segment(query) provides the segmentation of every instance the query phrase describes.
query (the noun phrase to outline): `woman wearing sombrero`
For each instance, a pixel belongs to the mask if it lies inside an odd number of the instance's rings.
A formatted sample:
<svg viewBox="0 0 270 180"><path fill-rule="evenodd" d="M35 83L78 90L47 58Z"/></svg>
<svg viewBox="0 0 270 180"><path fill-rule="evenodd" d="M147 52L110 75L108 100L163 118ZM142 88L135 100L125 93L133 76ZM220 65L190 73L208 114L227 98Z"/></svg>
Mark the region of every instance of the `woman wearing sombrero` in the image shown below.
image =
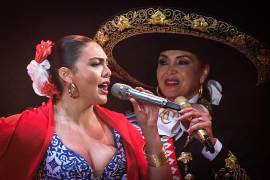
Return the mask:
<svg viewBox="0 0 270 180"><path fill-rule="evenodd" d="M192 106L178 112L166 109L160 108L158 121L159 133L164 144L172 171L174 179L249 179L251 174L248 162L244 160L247 149L242 145L241 138L234 139L237 122L232 126L232 120L241 122L241 118L246 118L247 114L241 114L241 108L235 108L238 103L230 104L228 100L219 106L224 87L226 99L241 98L248 94L240 90L260 84L269 78L269 52L256 39L241 32L235 27L227 23L214 18L192 13L185 12L171 8L147 8L128 11L112 18L102 26L94 37L104 49L110 59L110 65L114 75L137 86L142 86L149 89L155 89L157 94L173 101L177 100L179 96L185 97ZM204 129L214 149L212 152L199 142L198 129ZM222 113L220 117L218 112L223 105L230 105L233 112L239 112L235 114ZM237 158L240 153L242 158ZM242 147L240 151L237 146Z"/></svg>

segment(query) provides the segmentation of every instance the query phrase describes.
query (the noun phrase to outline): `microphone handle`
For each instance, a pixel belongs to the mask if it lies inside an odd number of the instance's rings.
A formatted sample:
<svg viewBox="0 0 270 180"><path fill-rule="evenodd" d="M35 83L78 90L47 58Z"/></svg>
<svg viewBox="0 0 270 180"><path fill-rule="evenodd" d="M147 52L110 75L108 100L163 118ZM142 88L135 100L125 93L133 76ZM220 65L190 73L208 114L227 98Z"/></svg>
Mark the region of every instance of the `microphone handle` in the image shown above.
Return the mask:
<svg viewBox="0 0 270 180"><path fill-rule="evenodd" d="M206 148L206 150L211 152L212 153L216 152L215 151L213 144L212 145L211 140L207 133L205 129L199 129L198 131L197 129L197 134L199 137L200 141ZM178 105L179 104L181 109L192 107L192 106L187 100L184 96L180 96L175 99L175 101ZM193 120L192 119L192 117L190 117L189 121Z"/></svg>
<svg viewBox="0 0 270 180"><path fill-rule="evenodd" d="M181 106L177 104L170 101L167 101L166 105L163 107L171 109L178 111L182 110L181 109Z"/></svg>
<svg viewBox="0 0 270 180"><path fill-rule="evenodd" d="M201 142L206 148L206 150L212 153L216 152L215 151L215 149L211 141L210 137L209 137L204 129L199 129L197 132L197 133L200 138Z"/></svg>

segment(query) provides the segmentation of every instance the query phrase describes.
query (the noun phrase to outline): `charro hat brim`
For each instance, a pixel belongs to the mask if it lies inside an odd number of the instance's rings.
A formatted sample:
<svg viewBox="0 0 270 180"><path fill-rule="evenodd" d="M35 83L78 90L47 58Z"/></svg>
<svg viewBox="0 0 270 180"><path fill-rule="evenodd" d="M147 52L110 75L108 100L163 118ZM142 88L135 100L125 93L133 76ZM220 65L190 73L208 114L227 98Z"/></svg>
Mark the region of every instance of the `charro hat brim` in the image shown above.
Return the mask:
<svg viewBox="0 0 270 180"><path fill-rule="evenodd" d="M117 60L117 64L132 77L141 82L146 86L154 87L157 85L156 78L156 71L159 53L165 50L183 50L191 52L197 55L200 60L210 65L211 69L210 77L222 82L229 84L232 78L236 81L242 81L246 80L250 83L256 84L257 77L257 73L255 68L251 62L247 60L245 56L235 49L221 43L201 38L185 35L161 33L150 33L148 34L142 34L130 37L118 43L113 50L113 57Z"/></svg>
<svg viewBox="0 0 270 180"><path fill-rule="evenodd" d="M172 8L144 8L137 10L131 10L114 17L103 25L96 34L95 38L100 44L108 55L113 73L120 78L136 84L148 87L152 87L156 85L155 79L155 72L157 61L157 57L162 50L175 49L187 50L194 53L211 65L211 76L216 79L226 83L234 83L238 81L245 81L259 84L269 79L269 75L270 55L269 50L265 49L261 43L254 38L245 34L232 25L214 18L192 13L188 13Z"/></svg>

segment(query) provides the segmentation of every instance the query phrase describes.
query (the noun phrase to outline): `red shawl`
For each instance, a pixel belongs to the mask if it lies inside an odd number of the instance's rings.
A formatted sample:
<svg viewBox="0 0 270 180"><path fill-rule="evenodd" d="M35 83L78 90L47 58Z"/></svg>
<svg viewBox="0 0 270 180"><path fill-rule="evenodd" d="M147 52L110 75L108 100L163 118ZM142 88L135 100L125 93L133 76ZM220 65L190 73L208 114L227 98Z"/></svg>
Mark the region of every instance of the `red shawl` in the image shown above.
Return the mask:
<svg viewBox="0 0 270 180"><path fill-rule="evenodd" d="M7 118L0 118L0 179L18 179L22 180L27 179L33 179L35 176L54 133L54 125L53 106L52 99L50 99L47 104L40 107L25 111L21 114L11 116ZM143 148L144 142L140 134L133 126L123 115L98 106L94 106L96 111L108 124L119 132L123 140L124 147L127 158L127 162L128 166L127 171L127 175L128 179L148 179L147 168L147 162L143 153Z"/></svg>

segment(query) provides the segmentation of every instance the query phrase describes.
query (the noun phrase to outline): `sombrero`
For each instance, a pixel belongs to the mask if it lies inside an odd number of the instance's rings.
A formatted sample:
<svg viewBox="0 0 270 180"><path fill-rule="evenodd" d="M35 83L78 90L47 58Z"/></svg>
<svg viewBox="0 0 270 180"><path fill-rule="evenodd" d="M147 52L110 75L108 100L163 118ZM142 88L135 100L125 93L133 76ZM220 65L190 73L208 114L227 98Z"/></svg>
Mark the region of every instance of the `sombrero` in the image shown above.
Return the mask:
<svg viewBox="0 0 270 180"><path fill-rule="evenodd" d="M240 31L233 25L212 17L173 8L156 7L154 8L144 8L127 11L113 17L101 26L97 32L94 38L104 49L109 58L109 64L114 76L137 85L150 88L156 86L155 77L155 73L158 55L162 50L171 49L182 49L194 52L211 65L211 73L210 77L233 86L237 84L241 86L241 82L249 83L258 85L268 80L270 76L269 72L270 64L270 51L264 47L262 43L257 40L253 37Z"/></svg>

